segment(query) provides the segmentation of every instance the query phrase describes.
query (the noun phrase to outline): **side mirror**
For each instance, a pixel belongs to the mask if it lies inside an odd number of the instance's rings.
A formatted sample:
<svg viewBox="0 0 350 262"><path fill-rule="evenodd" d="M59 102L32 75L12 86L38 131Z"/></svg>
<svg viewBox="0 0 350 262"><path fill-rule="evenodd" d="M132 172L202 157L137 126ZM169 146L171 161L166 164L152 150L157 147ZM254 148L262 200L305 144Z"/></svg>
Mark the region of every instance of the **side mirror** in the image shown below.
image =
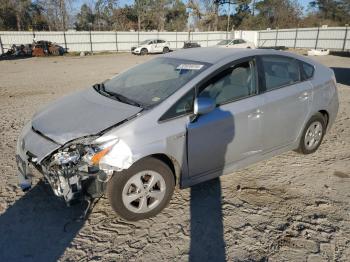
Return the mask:
<svg viewBox="0 0 350 262"><path fill-rule="evenodd" d="M194 102L194 114L197 116L206 114L212 111L216 108L216 104L215 100L211 98L197 97Z"/></svg>

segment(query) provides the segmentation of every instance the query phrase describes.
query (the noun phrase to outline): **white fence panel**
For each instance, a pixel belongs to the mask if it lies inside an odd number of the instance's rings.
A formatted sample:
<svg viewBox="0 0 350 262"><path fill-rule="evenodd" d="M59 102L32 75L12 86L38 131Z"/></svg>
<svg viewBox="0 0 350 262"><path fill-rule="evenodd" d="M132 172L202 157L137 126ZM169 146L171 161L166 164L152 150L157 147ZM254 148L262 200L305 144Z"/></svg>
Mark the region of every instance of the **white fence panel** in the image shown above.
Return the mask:
<svg viewBox="0 0 350 262"><path fill-rule="evenodd" d="M12 32L2 31L1 33L0 31L1 39L2 42L5 48L6 45L6 47L10 46L14 44L18 45L19 44L29 44L33 42L34 36L32 32L22 32L24 31Z"/></svg>
<svg viewBox="0 0 350 262"><path fill-rule="evenodd" d="M41 40L45 40L57 43L58 44L64 46L65 42L64 37L64 32L62 31L58 31L56 32L34 32L35 38L36 41ZM31 39L32 41L28 42L30 43L34 40L32 39Z"/></svg>
<svg viewBox="0 0 350 262"><path fill-rule="evenodd" d="M159 32L155 31L151 32L126 32L104 31L71 31L63 32L59 31L55 32L14 32L2 31L0 34L0 38L2 47L0 50L4 49L5 53L13 44L26 44L33 43L34 38L36 41L43 40L54 42L64 47L67 47L69 51L88 51L93 52L108 51L129 52L133 46L147 39L160 38L169 41L171 49L175 49L182 48L184 43L189 40L197 42L203 47L214 46L221 40L234 37L238 38L242 38L248 41L257 42L257 32L253 31L245 31L225 32L221 31L203 32Z"/></svg>
<svg viewBox="0 0 350 262"><path fill-rule="evenodd" d="M95 32L91 34L92 48L93 50L98 52L101 51L116 51L116 42L115 44L116 37L115 32L111 32L105 31L107 32Z"/></svg>
<svg viewBox="0 0 350 262"><path fill-rule="evenodd" d="M263 47L268 47L283 46L291 48L325 48L333 50L339 50L350 51L350 29L345 27L330 27L328 28L312 28L286 29L255 31L243 31L237 30L230 32L219 31L203 32L140 32L90 31L44 32L24 32L0 31L0 52L5 52L14 44L28 44L33 42L33 40L47 40L58 44L68 48L69 51L90 51L94 52L107 51L130 52L131 48L144 40L152 38L159 38L169 41L171 49L182 48L184 42L189 40L197 42L203 47L213 46L223 39L236 38L241 38L250 42L254 42L256 46Z"/></svg>
<svg viewBox="0 0 350 262"><path fill-rule="evenodd" d="M260 47L267 47L284 46L294 48L316 48L320 49L321 48L334 50L338 50L349 51L349 28L343 27L330 27L328 28L309 28L291 29L273 30L269 30L259 31L259 40L258 42Z"/></svg>
<svg viewBox="0 0 350 262"><path fill-rule="evenodd" d="M81 31L79 32L67 32L66 35L67 47L69 50L70 51L89 51L91 50L90 39L90 33L87 31Z"/></svg>

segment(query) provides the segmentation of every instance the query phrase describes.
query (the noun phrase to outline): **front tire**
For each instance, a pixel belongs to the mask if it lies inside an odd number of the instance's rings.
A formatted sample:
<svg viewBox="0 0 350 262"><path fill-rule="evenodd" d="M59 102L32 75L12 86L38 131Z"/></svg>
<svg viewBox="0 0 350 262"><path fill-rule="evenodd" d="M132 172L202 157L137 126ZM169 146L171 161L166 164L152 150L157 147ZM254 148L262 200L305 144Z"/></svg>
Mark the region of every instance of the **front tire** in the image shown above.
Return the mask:
<svg viewBox="0 0 350 262"><path fill-rule="evenodd" d="M299 146L299 150L298 151L303 154L310 154L315 152L319 147L322 141L326 131L326 121L324 117L321 113L318 113L313 116L310 119L305 126L304 131L303 129L302 135Z"/></svg>
<svg viewBox="0 0 350 262"><path fill-rule="evenodd" d="M170 51L168 47L164 47L163 50L163 54L168 53Z"/></svg>
<svg viewBox="0 0 350 262"><path fill-rule="evenodd" d="M110 203L114 211L126 220L133 221L144 219L157 215L159 213L166 207L170 200L174 191L175 183L173 174L170 168L163 162L154 158L147 158L138 162L137 162L128 169L121 172L115 173L107 185L107 195Z"/></svg>
<svg viewBox="0 0 350 262"><path fill-rule="evenodd" d="M140 55L147 55L148 54L148 50L146 48L142 48L140 52Z"/></svg>

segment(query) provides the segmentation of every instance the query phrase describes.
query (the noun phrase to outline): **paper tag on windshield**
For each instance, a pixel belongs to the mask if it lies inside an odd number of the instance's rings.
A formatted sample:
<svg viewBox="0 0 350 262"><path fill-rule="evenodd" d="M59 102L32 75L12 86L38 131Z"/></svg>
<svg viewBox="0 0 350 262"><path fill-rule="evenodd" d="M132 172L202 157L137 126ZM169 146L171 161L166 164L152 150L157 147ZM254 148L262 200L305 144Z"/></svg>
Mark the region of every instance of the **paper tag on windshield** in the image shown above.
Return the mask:
<svg viewBox="0 0 350 262"><path fill-rule="evenodd" d="M176 69L179 70L199 70L204 66L200 64L183 64L179 65Z"/></svg>

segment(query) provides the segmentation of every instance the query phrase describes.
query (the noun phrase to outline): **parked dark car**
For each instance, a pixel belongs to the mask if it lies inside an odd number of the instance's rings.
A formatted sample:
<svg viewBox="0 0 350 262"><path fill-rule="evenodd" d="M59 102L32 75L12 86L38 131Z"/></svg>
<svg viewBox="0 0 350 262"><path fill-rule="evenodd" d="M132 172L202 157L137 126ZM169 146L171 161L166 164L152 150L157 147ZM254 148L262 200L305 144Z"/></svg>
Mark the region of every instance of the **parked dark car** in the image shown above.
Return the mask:
<svg viewBox="0 0 350 262"><path fill-rule="evenodd" d="M196 43L198 42L194 42L186 41L188 42L184 42L184 46L183 47L184 49L191 48L196 48L201 47L200 44Z"/></svg>

